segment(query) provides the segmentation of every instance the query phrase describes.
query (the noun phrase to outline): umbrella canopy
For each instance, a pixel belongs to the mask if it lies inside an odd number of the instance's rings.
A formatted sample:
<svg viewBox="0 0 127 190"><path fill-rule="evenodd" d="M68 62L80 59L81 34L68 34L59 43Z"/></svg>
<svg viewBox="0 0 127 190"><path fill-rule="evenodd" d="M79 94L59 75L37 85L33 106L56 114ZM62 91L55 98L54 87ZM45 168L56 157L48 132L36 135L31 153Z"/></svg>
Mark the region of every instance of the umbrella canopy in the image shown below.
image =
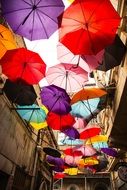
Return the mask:
<svg viewBox="0 0 127 190"><path fill-rule="evenodd" d="M59 115L52 112L49 112L48 117L47 115L47 119L48 127L49 125L52 129L57 130L63 130L67 128L72 126L75 122L75 120L73 116L69 113L65 115Z"/></svg>
<svg viewBox="0 0 127 190"><path fill-rule="evenodd" d="M92 156L96 154L97 152L95 148L94 150L94 147L90 145L85 145L84 148L84 156Z"/></svg>
<svg viewBox="0 0 127 190"><path fill-rule="evenodd" d="M107 71L113 68L114 67L115 67L120 65L123 58L125 54L127 49L126 47L121 40L117 34L114 41L111 45L110 45L105 48L105 50L103 60L101 64L97 67L97 70L106 71Z"/></svg>
<svg viewBox="0 0 127 190"><path fill-rule="evenodd" d="M95 143L91 143L93 147L94 148L100 151L101 148L108 148L108 143L106 142L93 142Z"/></svg>
<svg viewBox="0 0 127 190"><path fill-rule="evenodd" d="M44 147L43 150L46 154L54 157L61 157L61 154L58 150L51 147Z"/></svg>
<svg viewBox="0 0 127 190"><path fill-rule="evenodd" d="M64 162L70 166L77 166L77 161L78 163L81 158L82 158L82 154L81 156L67 155L64 157Z"/></svg>
<svg viewBox="0 0 127 190"><path fill-rule="evenodd" d="M47 122L45 121L40 123L30 122L30 124L35 130L39 130L45 128L49 127L48 126Z"/></svg>
<svg viewBox="0 0 127 190"><path fill-rule="evenodd" d="M86 100L90 99L97 98L101 97L107 94L107 92L106 91L99 88L83 88L83 89L74 94L74 95L71 100L71 104L73 104L79 101Z"/></svg>
<svg viewBox="0 0 127 190"><path fill-rule="evenodd" d="M42 103L43 104L48 108L48 110L57 114L63 115L69 113L71 109L70 103L70 99L68 95L65 90L57 86L53 85L51 85L43 87L40 94Z"/></svg>
<svg viewBox="0 0 127 190"><path fill-rule="evenodd" d="M69 127L65 129L62 129L61 132L62 132L68 136L74 139L79 139L80 135L78 131L73 127Z"/></svg>
<svg viewBox="0 0 127 190"><path fill-rule="evenodd" d="M12 33L9 29L4 26L0 24L0 60L6 52L7 50L16 49L17 47L16 42Z"/></svg>
<svg viewBox="0 0 127 190"><path fill-rule="evenodd" d="M17 111L20 116L24 119L29 122L33 122L40 123L44 121L45 121L46 117L46 114L44 110L35 104L28 106L17 106Z"/></svg>
<svg viewBox="0 0 127 190"><path fill-rule="evenodd" d="M58 22L57 17L62 13L64 9L64 5L62 1L62 0L53 0L44 1L38 0L34 1L28 0L27 1L21 0L16 0L18 1L13 0L7 1L9 0L3 0L1 1L2 9L2 14L13 30L15 32L20 35L29 39L30 40L35 40L49 38L58 28Z"/></svg>
<svg viewBox="0 0 127 190"><path fill-rule="evenodd" d="M36 84L45 76L45 72L46 66L42 59L41 58L37 53L31 51L24 48L17 48L19 49L9 50L7 51L0 61L0 63L2 67L2 71L10 80L15 81L19 79L21 79L28 83L29 84Z"/></svg>
<svg viewBox="0 0 127 190"><path fill-rule="evenodd" d="M74 167L76 168L72 167L74 168L68 168L64 170L65 173L69 175L73 175L71 176L76 175L78 174L78 168Z"/></svg>
<svg viewBox="0 0 127 190"><path fill-rule="evenodd" d="M75 147L73 148L65 148L67 149L63 150L64 154L72 156L76 157L74 156L83 156L83 154L82 150L78 149L80 148Z"/></svg>
<svg viewBox="0 0 127 190"><path fill-rule="evenodd" d="M107 142L108 140L108 136L104 135L97 135L94 137L92 137L86 141L86 144L89 144L99 142Z"/></svg>
<svg viewBox="0 0 127 190"><path fill-rule="evenodd" d="M60 173L55 173L53 177L55 179L61 179L65 177L67 175L63 173L58 172Z"/></svg>
<svg viewBox="0 0 127 190"><path fill-rule="evenodd" d="M83 167L86 166L95 165L99 163L99 162L96 158L92 157L87 157L89 158L81 159L80 160L78 163L78 166L82 167L81 166Z"/></svg>
<svg viewBox="0 0 127 190"><path fill-rule="evenodd" d="M72 53L69 49L60 43L57 46L57 59L62 63L69 63L74 65L75 66L79 66L83 69L89 73L93 71L94 69L98 67L99 63L103 62L102 61L103 56L104 52L104 50L103 50L96 55L76 55Z"/></svg>
<svg viewBox="0 0 127 190"><path fill-rule="evenodd" d="M114 8L109 0L95 0L86 0L75 0L65 11L63 15L60 32L60 42L63 44L75 54L86 54L84 55L96 54L101 50L105 48L108 45L112 43L115 37L115 34L117 29L120 22L120 17Z"/></svg>
<svg viewBox="0 0 127 190"><path fill-rule="evenodd" d="M23 81L21 79L18 83L18 80L17 82L13 82L8 79L7 79L4 85L3 90L6 95L10 101L11 100L14 103L16 103L21 106L28 105L32 105L35 101L37 97L37 96L32 85L27 84Z"/></svg>
<svg viewBox="0 0 127 190"><path fill-rule="evenodd" d="M85 119L79 117L75 117L75 122L73 126L73 127L79 131L79 132L86 127L88 123L87 123Z"/></svg>
<svg viewBox="0 0 127 190"><path fill-rule="evenodd" d="M78 101L78 102L73 104L71 107L72 109L71 114L77 117L78 115L78 117L82 117L86 119L90 119L89 118L94 116L98 111L98 108L97 110L100 100L99 98L93 98L95 99L91 99L82 101Z"/></svg>
<svg viewBox="0 0 127 190"><path fill-rule="evenodd" d="M79 139L75 139L68 137L67 136L64 140L63 142L62 140L63 145L72 145L70 146L75 145L83 145L83 141Z"/></svg>
<svg viewBox="0 0 127 190"><path fill-rule="evenodd" d="M101 132L101 129L98 125L94 124L89 124L89 125L84 128L86 129L83 129L80 133L80 139L87 139L93 137L97 135Z"/></svg>
<svg viewBox="0 0 127 190"><path fill-rule="evenodd" d="M106 154L113 157L117 157L118 152L114 149L112 148L101 148L101 151Z"/></svg>
<svg viewBox="0 0 127 190"><path fill-rule="evenodd" d="M88 73L80 67L76 67L71 64L65 63L62 63L58 64L49 68L46 74L46 80L47 80L49 84L53 84L61 87L67 91L68 92L72 92L78 90L76 89L81 89L84 84L88 79Z"/></svg>
<svg viewBox="0 0 127 190"><path fill-rule="evenodd" d="M64 160L61 158L59 158L48 155L46 158L46 160L50 165L57 166L60 168L64 168Z"/></svg>

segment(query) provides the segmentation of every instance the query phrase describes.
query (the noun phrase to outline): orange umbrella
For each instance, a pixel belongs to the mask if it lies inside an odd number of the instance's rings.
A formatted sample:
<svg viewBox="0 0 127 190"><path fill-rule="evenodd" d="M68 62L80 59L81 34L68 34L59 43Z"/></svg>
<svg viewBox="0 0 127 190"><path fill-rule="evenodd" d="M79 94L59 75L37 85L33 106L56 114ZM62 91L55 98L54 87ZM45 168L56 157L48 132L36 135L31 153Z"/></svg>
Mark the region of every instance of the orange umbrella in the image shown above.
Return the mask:
<svg viewBox="0 0 127 190"><path fill-rule="evenodd" d="M16 43L16 42L12 33L9 29L0 24L0 58L2 58L4 54L5 54L7 50L15 49L17 48Z"/></svg>
<svg viewBox="0 0 127 190"><path fill-rule="evenodd" d="M83 87L83 89L79 91L73 96L71 100L71 104L73 104L79 101L91 99L99 97L101 97L107 94L107 92L99 88L86 88L84 89Z"/></svg>

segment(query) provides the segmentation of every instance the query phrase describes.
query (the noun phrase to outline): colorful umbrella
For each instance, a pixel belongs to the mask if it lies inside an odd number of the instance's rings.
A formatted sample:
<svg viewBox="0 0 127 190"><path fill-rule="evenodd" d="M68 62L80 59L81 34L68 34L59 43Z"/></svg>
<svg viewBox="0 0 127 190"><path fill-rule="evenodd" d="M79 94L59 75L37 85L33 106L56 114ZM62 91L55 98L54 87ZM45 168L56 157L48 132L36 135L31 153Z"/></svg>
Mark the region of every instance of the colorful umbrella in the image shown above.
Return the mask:
<svg viewBox="0 0 127 190"><path fill-rule="evenodd" d="M63 140L65 141L62 141L63 145L72 145L70 146L75 145L83 145L83 141L79 139L73 139L69 137L67 137Z"/></svg>
<svg viewBox="0 0 127 190"><path fill-rule="evenodd" d="M65 115L59 115L52 112L49 112L48 116L47 114L47 120L48 126L55 130L62 130L72 126L75 122L75 120L73 116L69 113Z"/></svg>
<svg viewBox="0 0 127 190"><path fill-rule="evenodd" d="M92 143L91 143L93 147L94 148L100 151L101 148L108 148L108 146L107 142L94 142Z"/></svg>
<svg viewBox="0 0 127 190"><path fill-rule="evenodd" d="M76 121L73 126L73 127L79 131L80 133L80 130L84 129L87 125L88 124L85 119L79 117L75 117L75 121Z"/></svg>
<svg viewBox="0 0 127 190"><path fill-rule="evenodd" d="M82 150L76 147L72 148L65 148L67 149L63 150L64 154L76 157L77 156L83 156L83 154Z"/></svg>
<svg viewBox="0 0 127 190"><path fill-rule="evenodd" d="M2 71L10 80L15 81L19 79L21 79L25 81L29 84L36 84L45 76L45 72L46 66L42 59L41 58L37 53L31 51L24 48L17 48L19 49L12 50L8 50L5 54L0 61L0 63L2 67Z"/></svg>
<svg viewBox="0 0 127 190"><path fill-rule="evenodd" d="M82 167L80 166L84 167L86 166L95 165L99 163L99 162L96 158L92 157L87 157L89 158L81 159L79 160L78 165L78 166Z"/></svg>
<svg viewBox="0 0 127 190"><path fill-rule="evenodd" d="M94 124L90 124L86 126L85 129L84 128L81 132L80 130L80 139L87 139L93 137L97 135L101 132L101 129L98 125Z"/></svg>
<svg viewBox="0 0 127 190"><path fill-rule="evenodd" d="M121 40L117 34L114 41L111 45L110 45L105 48L105 50L103 60L99 66L98 65L97 70L106 71L107 71L113 68L114 67L118 66L120 65L123 58L125 54L127 49L126 47Z"/></svg>
<svg viewBox="0 0 127 190"><path fill-rule="evenodd" d="M107 94L107 92L106 91L99 88L92 87L94 88L84 88L76 93L74 95L71 100L71 104L73 104L79 101L86 100L90 99L97 98L101 97Z"/></svg>
<svg viewBox="0 0 127 190"><path fill-rule="evenodd" d="M71 114L77 117L82 117L86 119L90 119L88 118L93 117L97 112L98 114L98 107L100 100L99 98L96 98L87 100L82 101L78 101L78 102L73 104L71 107L72 109Z"/></svg>
<svg viewBox="0 0 127 190"><path fill-rule="evenodd" d="M0 60L6 52L7 50L16 49L17 47L16 42L12 33L9 29L4 26L0 24Z"/></svg>
<svg viewBox="0 0 127 190"><path fill-rule="evenodd" d="M108 140L108 136L104 135L98 135L94 137L92 137L86 141L86 144L90 144L94 143L98 142L96 143L101 142L107 142Z"/></svg>
<svg viewBox="0 0 127 190"><path fill-rule="evenodd" d="M47 122L45 121L40 123L30 122L30 124L35 130L39 130L45 128L49 127L48 126Z"/></svg>
<svg viewBox="0 0 127 190"><path fill-rule="evenodd" d="M111 148L101 148L101 151L106 154L113 157L117 157L118 153L115 149Z"/></svg>
<svg viewBox="0 0 127 190"><path fill-rule="evenodd" d="M94 69L98 67L99 63L103 62L102 61L103 56L104 52L104 50L103 50L96 55L74 55L70 50L60 43L57 46L57 59L62 63L69 63L74 65L75 66L79 66L83 69L89 73L93 71Z"/></svg>
<svg viewBox="0 0 127 190"><path fill-rule="evenodd" d="M64 162L70 166L77 166L77 164L82 157L82 154L81 156L77 156L71 155L72 156L68 155L65 155L64 160Z"/></svg>
<svg viewBox="0 0 127 190"><path fill-rule="evenodd" d="M61 153L56 149L51 147L43 147L43 151L48 155L55 157L61 157Z"/></svg>
<svg viewBox="0 0 127 190"><path fill-rule="evenodd" d="M10 101L11 100L14 103L16 103L21 106L28 105L32 105L35 101L37 97L37 96L34 89L32 85L27 84L23 81L21 79L18 83L18 80L17 82L13 82L8 79L7 79L4 85L3 90L6 95Z"/></svg>
<svg viewBox="0 0 127 190"><path fill-rule="evenodd" d="M65 11L63 15L60 32L60 42L63 44L75 54L86 54L84 55L96 54L101 50L105 48L108 45L112 43L115 37L116 31L120 22L120 18L118 14L115 10L110 1L104 0L86 0L75 0Z"/></svg>
<svg viewBox="0 0 127 190"><path fill-rule="evenodd" d="M49 156L46 157L46 161L51 165L53 170L58 172L62 172L64 169L64 160L61 158L59 158L47 155Z"/></svg>
<svg viewBox="0 0 127 190"><path fill-rule="evenodd" d="M94 147L90 145L85 145L84 148L84 156L92 156L96 154L97 152L95 148L94 150Z"/></svg>
<svg viewBox="0 0 127 190"><path fill-rule="evenodd" d="M57 86L53 85L51 85L43 87L40 94L42 103L43 104L47 107L50 112L53 112L57 114L63 115L69 113L71 109L70 103L70 99L68 95L65 90Z"/></svg>
<svg viewBox="0 0 127 190"><path fill-rule="evenodd" d="M59 86L63 88L68 92L72 92L78 90L76 89L81 89L84 84L88 79L88 73L80 67L76 67L71 64L65 63L62 63L58 64L49 68L46 74L46 80L47 80L49 84L53 84Z"/></svg>
<svg viewBox="0 0 127 190"><path fill-rule="evenodd" d="M38 0L34 1L28 0L27 1L21 0L17 0L15 3L15 0L9 0L11 1L6 0L2 0L1 2L2 8L2 13L6 20L9 24L13 30L15 32L20 35L29 39L30 40L35 40L49 38L58 28L58 22L57 17L62 13L64 9L64 5L62 1L62 0L53 0L44 1Z"/></svg>
<svg viewBox="0 0 127 190"><path fill-rule="evenodd" d="M76 175L78 174L78 168L73 168L75 167L71 168L68 168L64 170L65 173L69 175L73 175L71 176Z"/></svg>
<svg viewBox="0 0 127 190"><path fill-rule="evenodd" d="M46 115L45 111L35 104L28 106L17 106L17 111L20 116L24 119L29 122L33 122L40 123L44 121L45 121L46 117Z"/></svg>
<svg viewBox="0 0 127 190"><path fill-rule="evenodd" d="M78 131L74 128L72 127L67 127L69 128L62 129L61 132L62 132L68 136L74 139L79 139L80 135Z"/></svg>
<svg viewBox="0 0 127 190"><path fill-rule="evenodd" d="M65 177L67 175L63 173L55 173L53 177L55 179L61 179Z"/></svg>

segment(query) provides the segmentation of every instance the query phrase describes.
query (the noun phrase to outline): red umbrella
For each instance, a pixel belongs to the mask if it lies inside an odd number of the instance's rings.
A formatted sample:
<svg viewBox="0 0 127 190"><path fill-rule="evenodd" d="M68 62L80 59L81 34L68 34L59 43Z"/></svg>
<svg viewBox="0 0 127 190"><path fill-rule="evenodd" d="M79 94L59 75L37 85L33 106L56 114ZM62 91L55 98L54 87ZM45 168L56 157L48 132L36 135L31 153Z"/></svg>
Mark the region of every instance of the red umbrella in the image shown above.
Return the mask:
<svg viewBox="0 0 127 190"><path fill-rule="evenodd" d="M83 156L83 153L80 149L76 148L78 149L74 148L65 148L67 149L63 150L64 154L72 156Z"/></svg>
<svg viewBox="0 0 127 190"><path fill-rule="evenodd" d="M24 48L18 48L20 49L9 50L7 51L0 61L0 63L2 67L2 71L10 80L15 81L18 79L22 79L23 80L30 84L37 84L45 75L46 66L42 59L41 58L37 53L31 51Z"/></svg>
<svg viewBox="0 0 127 190"><path fill-rule="evenodd" d="M87 139L93 137L97 135L101 132L101 128L97 125L93 124L88 125L87 127L84 127L86 128L81 131L83 132L80 132L80 139Z"/></svg>
<svg viewBox="0 0 127 190"><path fill-rule="evenodd" d="M60 42L63 44L75 54L84 54L88 55L92 54L96 54L101 50L105 48L108 45L112 43L115 37L116 31L120 22L120 18L118 14L114 8L109 0L75 0L65 11L62 16L62 20L59 37L60 35Z"/></svg>
<svg viewBox="0 0 127 190"><path fill-rule="evenodd" d="M63 173L58 172L60 173L54 173L56 174L52 177L55 179L61 179L65 177L67 175Z"/></svg>
<svg viewBox="0 0 127 190"><path fill-rule="evenodd" d="M47 122L50 127L55 130L62 130L72 126L75 122L75 119L74 118L70 113L65 115L59 115L52 112L49 112L47 118Z"/></svg>

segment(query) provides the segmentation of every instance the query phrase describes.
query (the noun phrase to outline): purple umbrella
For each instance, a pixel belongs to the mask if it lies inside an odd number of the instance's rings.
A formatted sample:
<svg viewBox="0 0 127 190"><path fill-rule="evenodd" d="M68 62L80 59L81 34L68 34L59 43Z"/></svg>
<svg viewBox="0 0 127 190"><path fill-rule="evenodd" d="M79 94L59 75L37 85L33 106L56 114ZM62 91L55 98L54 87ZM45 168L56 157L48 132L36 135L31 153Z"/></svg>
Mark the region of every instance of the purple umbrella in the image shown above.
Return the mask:
<svg viewBox="0 0 127 190"><path fill-rule="evenodd" d="M13 30L15 32L20 35L29 39L30 40L46 39L50 37L58 28L58 22L57 17L62 13L64 9L64 5L62 1L63 0L38 0L34 1L30 0L9 0L11 1L5 0L1 0L2 9L2 13L5 18Z"/></svg>
<svg viewBox="0 0 127 190"><path fill-rule="evenodd" d="M62 130L63 133L70 137L74 139L79 139L80 135L78 131L73 127L69 127L66 129Z"/></svg>
<svg viewBox="0 0 127 190"><path fill-rule="evenodd" d="M54 171L61 172L64 170L64 160L61 158L59 158L51 156L47 156L46 159L46 160L49 164L53 165L52 168Z"/></svg>
<svg viewBox="0 0 127 190"><path fill-rule="evenodd" d="M116 150L112 148L101 148L101 151L106 154L113 157L117 157L117 153L118 154Z"/></svg>
<svg viewBox="0 0 127 190"><path fill-rule="evenodd" d="M40 94L42 103L43 104L48 108L48 110L61 115L69 113L71 109L70 103L70 99L68 95L65 90L61 88L54 85L48 85L50 86L43 87Z"/></svg>

